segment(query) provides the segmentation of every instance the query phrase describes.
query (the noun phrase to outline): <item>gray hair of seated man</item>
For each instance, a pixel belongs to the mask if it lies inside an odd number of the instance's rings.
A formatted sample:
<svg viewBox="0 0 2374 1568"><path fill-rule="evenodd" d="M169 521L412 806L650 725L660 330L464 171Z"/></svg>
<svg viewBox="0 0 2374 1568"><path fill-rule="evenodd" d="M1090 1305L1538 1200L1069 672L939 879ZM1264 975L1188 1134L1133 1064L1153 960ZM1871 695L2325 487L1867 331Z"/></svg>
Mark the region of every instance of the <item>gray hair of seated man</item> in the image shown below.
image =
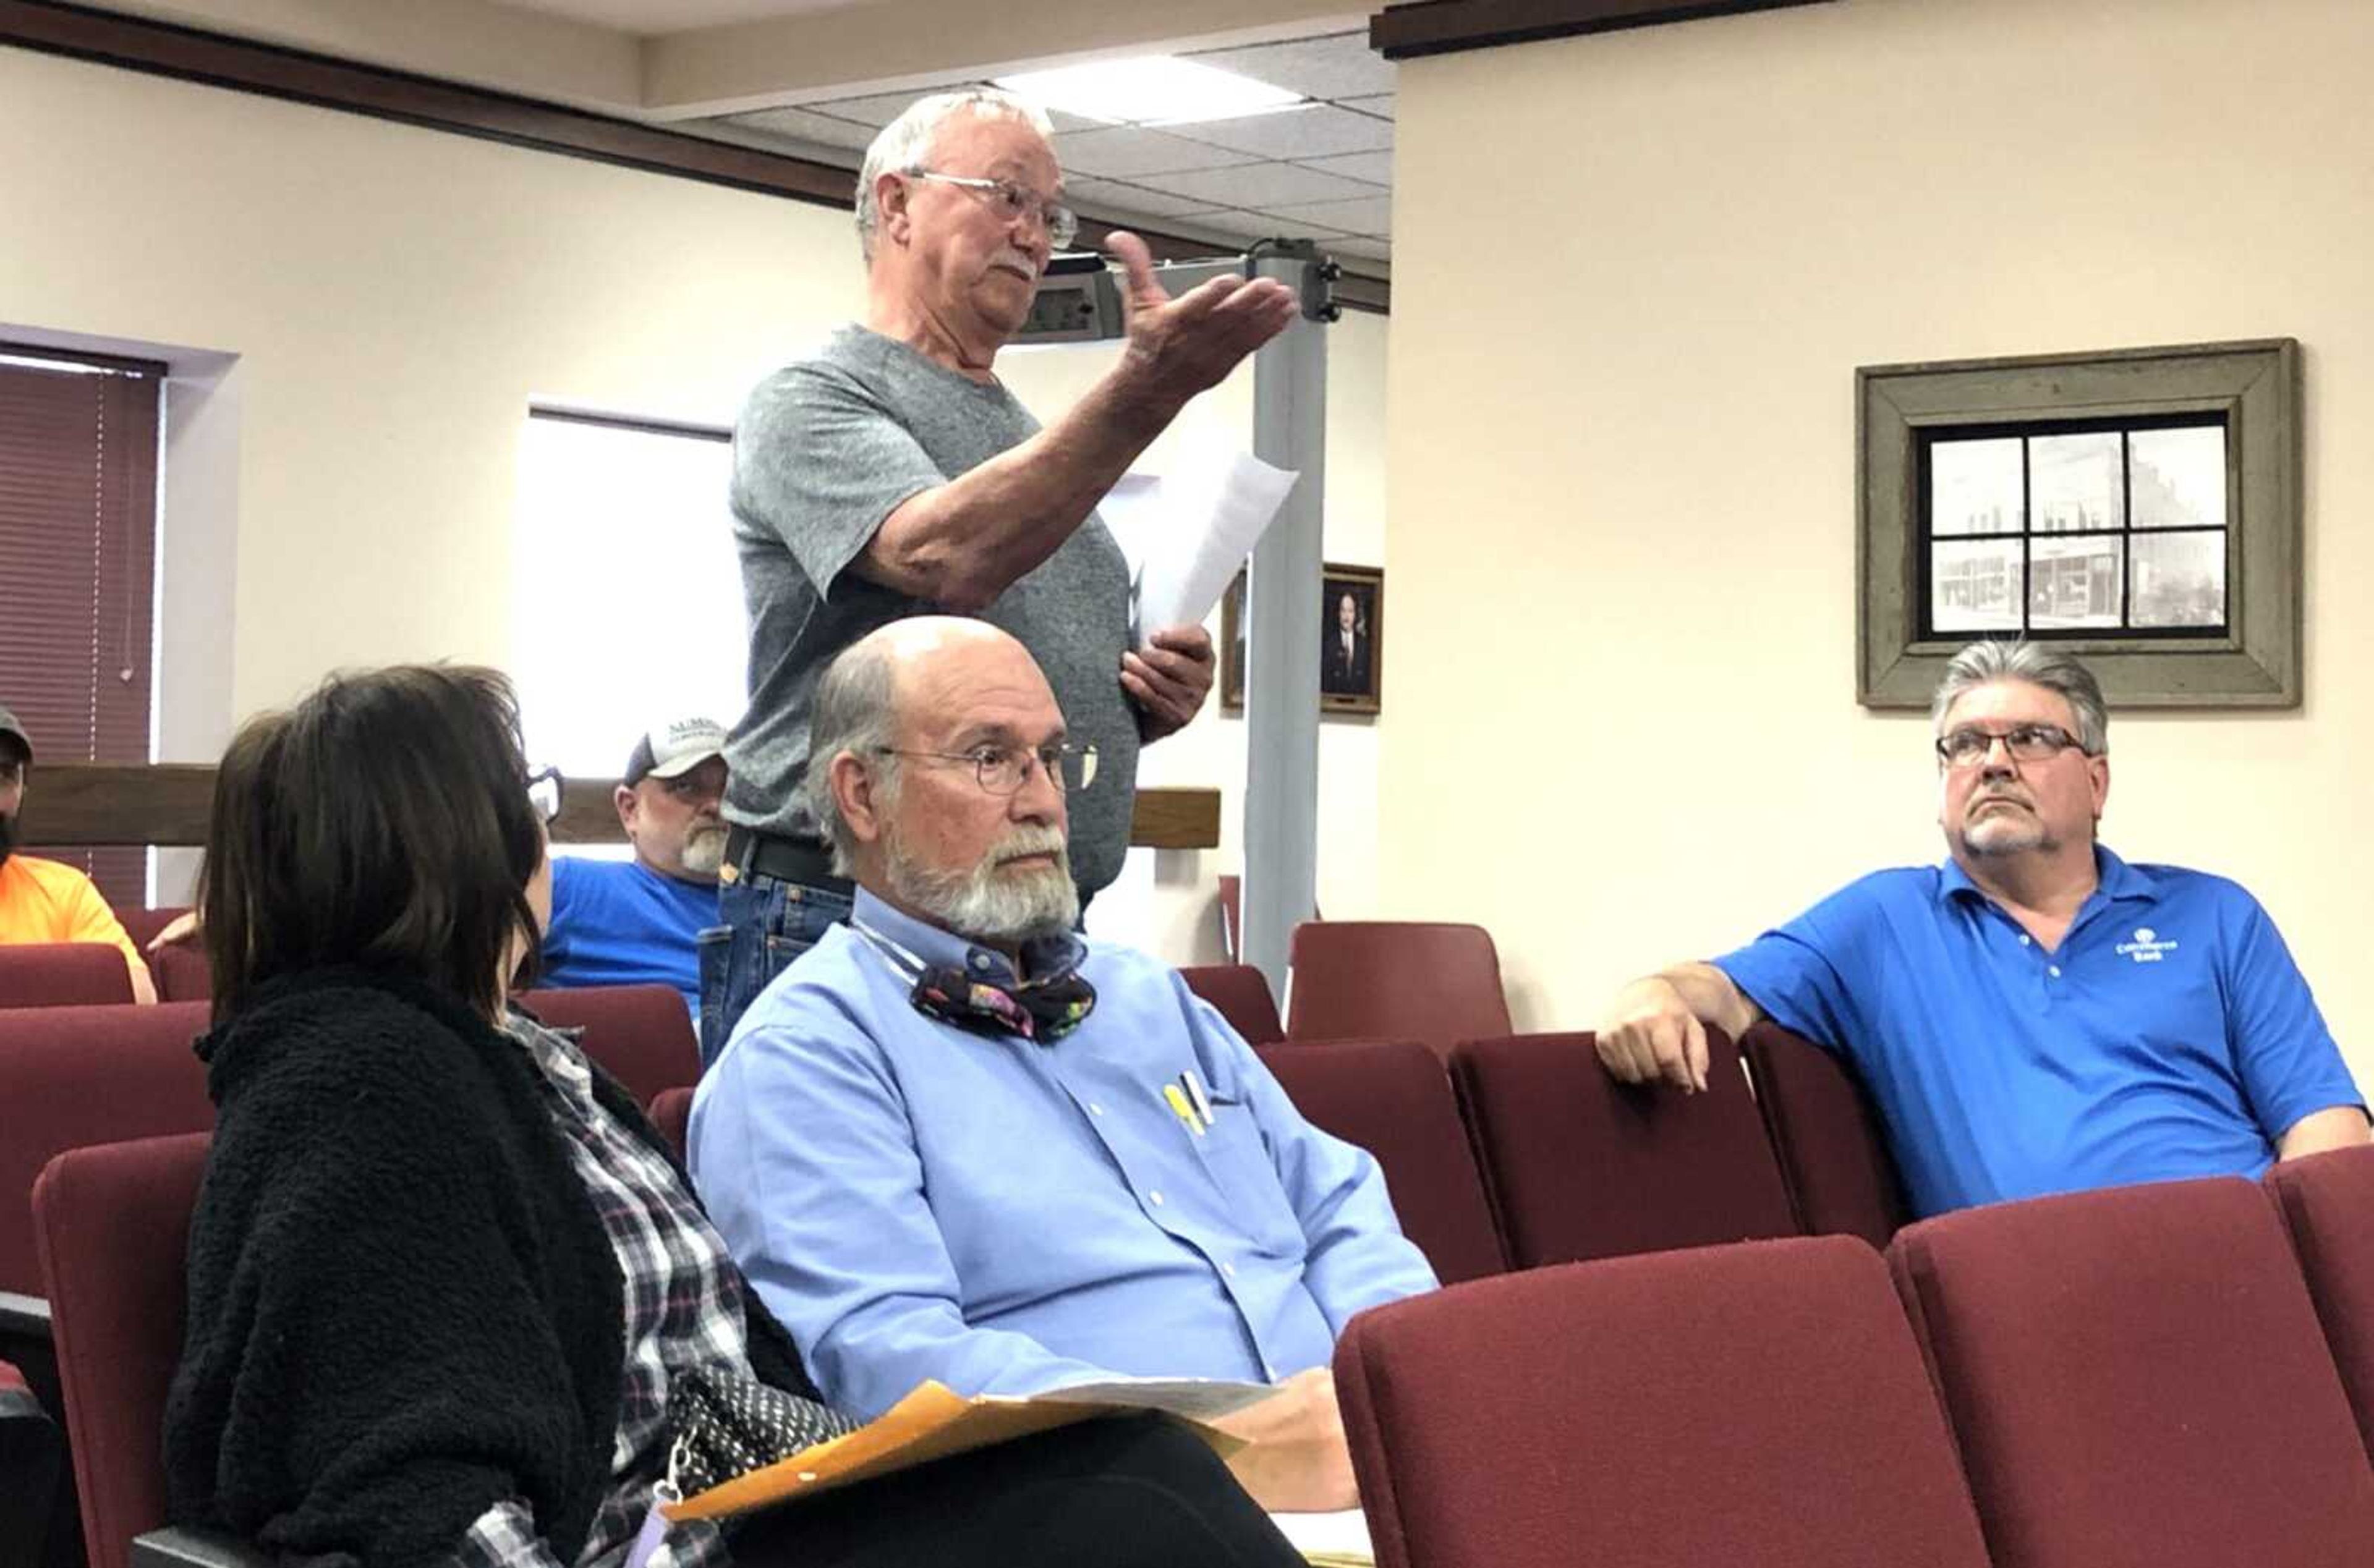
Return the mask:
<svg viewBox="0 0 2374 1568"><path fill-rule="evenodd" d="M1945 716L1957 699L1971 689L1999 681L2017 680L2057 693L2070 705L2076 725L2076 740L2086 753L2098 755L2107 752L2108 710L2099 685L2091 672L2078 660L2046 644L2026 641L1982 640L1967 646L1954 656L1933 696L1932 709L1933 727L1941 733Z"/></svg>
<svg viewBox="0 0 2374 1568"><path fill-rule="evenodd" d="M876 194L876 181L884 172L905 173L922 170L939 129L954 115L964 112L1017 119L1052 141L1054 127L1043 111L1017 97L994 88L976 88L926 97L911 105L878 134L869 147L857 178L855 194L855 222L864 261L872 262L879 216Z"/></svg>
<svg viewBox="0 0 2374 1568"><path fill-rule="evenodd" d="M857 845L834 797L831 776L833 759L844 750L863 758L875 781L875 802L886 811L895 806L899 786L898 758L885 750L896 741L895 670L887 646L861 641L836 657L818 680L812 703L809 752L804 784L809 809L831 843L835 874L852 876Z"/></svg>

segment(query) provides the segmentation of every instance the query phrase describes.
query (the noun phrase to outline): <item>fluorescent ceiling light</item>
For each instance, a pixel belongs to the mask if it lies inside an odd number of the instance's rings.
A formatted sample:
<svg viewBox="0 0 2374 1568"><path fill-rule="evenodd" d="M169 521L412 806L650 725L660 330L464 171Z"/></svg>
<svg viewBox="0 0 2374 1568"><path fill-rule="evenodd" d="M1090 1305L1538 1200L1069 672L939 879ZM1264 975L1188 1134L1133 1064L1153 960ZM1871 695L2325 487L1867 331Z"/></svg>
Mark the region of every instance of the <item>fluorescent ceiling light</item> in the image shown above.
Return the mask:
<svg viewBox="0 0 2374 1568"><path fill-rule="evenodd" d="M1306 101L1300 95L1229 72L1176 58L1160 56L1103 62L998 77L995 85L1045 108L1115 123L1186 123L1229 119L1294 107Z"/></svg>

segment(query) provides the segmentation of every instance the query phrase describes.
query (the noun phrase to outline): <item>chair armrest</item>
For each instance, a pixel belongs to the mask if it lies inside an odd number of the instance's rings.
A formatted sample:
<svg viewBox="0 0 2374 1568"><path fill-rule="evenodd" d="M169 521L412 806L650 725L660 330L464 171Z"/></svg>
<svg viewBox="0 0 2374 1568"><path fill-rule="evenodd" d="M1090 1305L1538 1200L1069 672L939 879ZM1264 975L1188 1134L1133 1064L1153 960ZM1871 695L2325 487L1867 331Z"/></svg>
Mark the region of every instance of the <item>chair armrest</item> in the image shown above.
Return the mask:
<svg viewBox="0 0 2374 1568"><path fill-rule="evenodd" d="M276 1559L264 1550L218 1531L176 1525L144 1533L133 1541L129 1568L276 1568Z"/></svg>

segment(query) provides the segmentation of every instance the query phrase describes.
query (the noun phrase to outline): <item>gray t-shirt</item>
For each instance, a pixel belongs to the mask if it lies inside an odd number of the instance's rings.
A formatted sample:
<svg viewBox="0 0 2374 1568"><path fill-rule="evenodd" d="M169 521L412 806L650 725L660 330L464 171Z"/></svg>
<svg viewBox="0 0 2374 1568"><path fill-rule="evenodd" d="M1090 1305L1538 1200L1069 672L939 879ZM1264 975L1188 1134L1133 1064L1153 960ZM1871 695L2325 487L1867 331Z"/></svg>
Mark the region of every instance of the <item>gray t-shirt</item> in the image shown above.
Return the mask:
<svg viewBox="0 0 2374 1568"><path fill-rule="evenodd" d="M1035 435L1040 426L1002 384L977 382L893 340L854 325L840 329L818 354L773 374L754 390L736 426L732 503L750 630L749 707L725 749L731 777L723 809L729 821L772 835L819 836L802 797L814 685L840 649L891 620L936 609L849 571L886 518L907 499L964 473ZM1122 868L1132 817L1139 735L1136 712L1119 683L1120 661L1130 638L1129 568L1111 532L1093 512L1046 561L1012 585L979 615L1018 638L1045 672L1075 743L1095 744L1099 757L1094 786L1069 801L1072 872L1087 893L1111 884Z"/></svg>

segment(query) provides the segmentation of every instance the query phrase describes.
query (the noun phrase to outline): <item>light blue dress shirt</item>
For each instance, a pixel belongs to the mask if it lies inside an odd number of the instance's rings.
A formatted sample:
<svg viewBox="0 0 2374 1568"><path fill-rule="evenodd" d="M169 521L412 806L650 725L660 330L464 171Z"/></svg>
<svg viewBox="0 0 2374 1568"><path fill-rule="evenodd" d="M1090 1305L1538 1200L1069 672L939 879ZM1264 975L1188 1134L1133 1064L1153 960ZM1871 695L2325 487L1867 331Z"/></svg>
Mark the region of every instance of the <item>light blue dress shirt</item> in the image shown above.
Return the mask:
<svg viewBox="0 0 2374 1568"><path fill-rule="evenodd" d="M1428 1263L1401 1234L1373 1157L1308 1125L1248 1046L1166 965L1130 949L1063 938L1025 954L1033 974L1075 960L1098 993L1093 1013L1056 1042L973 1034L917 1012L907 954L1011 985L1005 959L903 915L860 890L852 917L787 969L750 1008L697 1092L690 1126L690 1164L713 1221L764 1303L793 1334L817 1383L836 1404L875 1415L928 1377L962 1393L1024 1393L1119 1375L1274 1381L1330 1361L1336 1334L1357 1311L1436 1286ZM1171 1108L1163 1089L1191 1071L1207 1094L1214 1125L1199 1133Z"/></svg>

